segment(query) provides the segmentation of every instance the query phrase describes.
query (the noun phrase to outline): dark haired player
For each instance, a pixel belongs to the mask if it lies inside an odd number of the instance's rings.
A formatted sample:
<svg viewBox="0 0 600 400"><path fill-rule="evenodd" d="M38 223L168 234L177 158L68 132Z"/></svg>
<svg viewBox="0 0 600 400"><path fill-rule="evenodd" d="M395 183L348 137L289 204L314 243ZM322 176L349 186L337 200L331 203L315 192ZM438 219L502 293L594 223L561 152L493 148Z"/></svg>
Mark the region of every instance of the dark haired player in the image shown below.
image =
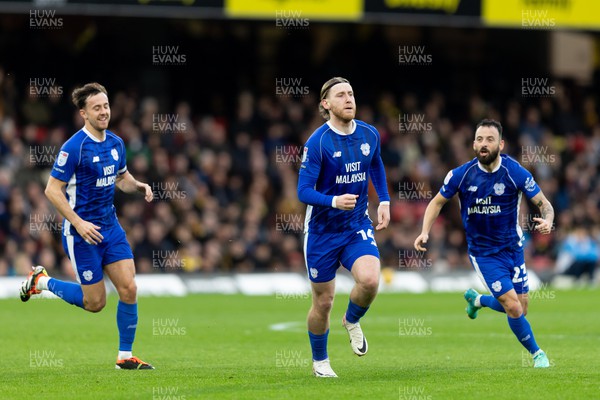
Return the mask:
<svg viewBox="0 0 600 400"><path fill-rule="evenodd" d="M98 83L89 83L73 91L72 99L85 123L84 127L74 134L62 147L51 172L45 192L50 201L64 217L63 230L63 246L70 259L79 284L57 280L48 276L43 266L36 266L23 283L20 292L21 300L25 302L34 294L39 294L43 290L49 290L65 301L91 312L100 312L106 304L106 291L103 278L105 272L116 288L120 299L117 308L117 324L120 342L116 365L116 369L154 369L151 365L132 355L132 347L138 322L137 293L133 255L124 231L118 221L113 203L115 187L127 193L141 192L149 203L154 197L149 185L138 181L127 171L124 141L107 129L110 119L110 109L106 89Z"/></svg>
<svg viewBox="0 0 600 400"><path fill-rule="evenodd" d="M547 356L536 343L530 324L525 317L527 313L529 284L523 253L524 237L518 223L518 213L522 193L540 209L541 218L534 218L537 224L535 229L543 234L550 234L555 210L539 188L531 174L516 161L508 156L500 153L503 149L502 127L498 121L484 119L477 126L473 146L476 158L448 172L440 191L430 202L425 212L422 233L415 239L414 246L417 251L424 251L429 232L442 207L458 192L460 202L461 214L467 238L469 258L477 274L492 295L481 295L473 289L468 289L464 295L467 305L466 311L469 318L474 319L482 306L507 314L509 327L519 341L531 354L536 368L550 367Z"/></svg>
<svg viewBox="0 0 600 400"><path fill-rule="evenodd" d="M348 307L342 322L349 334L352 351L359 356L367 354L368 346L359 322L377 295L380 277L379 253L374 237L371 220L368 215L368 185L371 178L379 198L377 230L387 228L390 219L389 200L384 167L380 155L380 135L374 127L355 119L356 107L353 89L346 79L337 77L329 80L322 86L319 107L321 114L327 121L313 133L304 146L302 164L299 172L298 198L307 205L305 224L304 249L307 270L312 289L312 303L307 320L309 338L312 350L314 375L318 377L337 377L330 364L327 352L330 313L334 299L336 270L342 266L351 272L356 283L350 295Z"/></svg>

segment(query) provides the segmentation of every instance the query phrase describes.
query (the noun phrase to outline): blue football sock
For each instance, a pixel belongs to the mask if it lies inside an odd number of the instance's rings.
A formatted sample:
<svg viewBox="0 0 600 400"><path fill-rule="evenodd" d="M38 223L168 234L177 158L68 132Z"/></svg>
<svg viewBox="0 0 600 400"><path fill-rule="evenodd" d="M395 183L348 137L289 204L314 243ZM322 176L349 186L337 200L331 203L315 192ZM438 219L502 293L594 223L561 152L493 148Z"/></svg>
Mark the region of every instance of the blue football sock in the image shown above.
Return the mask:
<svg viewBox="0 0 600 400"><path fill-rule="evenodd" d="M505 313L505 311L501 304L497 299L490 295L482 295L480 298L480 302L483 307L487 307L499 312Z"/></svg>
<svg viewBox="0 0 600 400"><path fill-rule="evenodd" d="M365 314L369 308L369 307L364 308L360 306L357 305L350 300L348 306L348 308L345 315L347 323L348 322L353 323L357 323L360 319L361 317L365 315Z"/></svg>
<svg viewBox="0 0 600 400"><path fill-rule="evenodd" d="M83 300L83 293L80 285L75 283L62 281L54 278L50 278L47 284L50 291L68 303L79 307L84 309Z"/></svg>
<svg viewBox="0 0 600 400"><path fill-rule="evenodd" d="M320 335L314 334L309 331L308 333L312 351L312 356L314 361L320 361L324 360L328 358L327 349L327 342L328 340L329 328L324 334Z"/></svg>
<svg viewBox="0 0 600 400"><path fill-rule="evenodd" d="M532 354L540 349L536 342L530 325L523 314L517 318L512 318L508 316L508 323L511 329L521 344Z"/></svg>
<svg viewBox="0 0 600 400"><path fill-rule="evenodd" d="M128 304L119 300L117 310L117 324L119 332L119 351L131 351L135 336L138 320L137 303L133 304Z"/></svg>

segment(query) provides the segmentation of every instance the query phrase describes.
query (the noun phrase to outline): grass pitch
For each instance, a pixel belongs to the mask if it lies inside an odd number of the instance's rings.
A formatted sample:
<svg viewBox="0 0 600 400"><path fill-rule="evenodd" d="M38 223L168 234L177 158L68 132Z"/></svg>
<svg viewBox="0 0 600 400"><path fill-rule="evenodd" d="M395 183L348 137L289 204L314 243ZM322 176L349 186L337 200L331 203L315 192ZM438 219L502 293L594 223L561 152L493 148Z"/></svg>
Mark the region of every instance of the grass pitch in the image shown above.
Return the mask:
<svg viewBox="0 0 600 400"><path fill-rule="evenodd" d="M118 343L115 315L117 298L111 296L105 309L99 314L86 313L59 300L33 299L23 305L18 298L0 301L0 346L2 357L1 399L179 399L334 399L349 398L437 400L474 398L489 399L570 399L597 398L600 391L600 363L597 350L600 339L600 320L597 309L598 291L563 291L546 290L532 296L528 318L532 325L537 341L548 354L552 367L548 369L533 369L531 360L510 332L504 315L485 308L474 321L468 319L464 311L465 303L461 294L380 295L361 324L369 342L369 353L361 359L352 353L341 319L347 303L347 296L338 296L334 305L329 343L329 357L339 379L317 379L311 376L311 356L304 320L311 300L305 296L246 297L242 296L197 295L180 298L141 298L139 302L140 317L133 353L156 367L155 371L126 371L114 369Z"/></svg>

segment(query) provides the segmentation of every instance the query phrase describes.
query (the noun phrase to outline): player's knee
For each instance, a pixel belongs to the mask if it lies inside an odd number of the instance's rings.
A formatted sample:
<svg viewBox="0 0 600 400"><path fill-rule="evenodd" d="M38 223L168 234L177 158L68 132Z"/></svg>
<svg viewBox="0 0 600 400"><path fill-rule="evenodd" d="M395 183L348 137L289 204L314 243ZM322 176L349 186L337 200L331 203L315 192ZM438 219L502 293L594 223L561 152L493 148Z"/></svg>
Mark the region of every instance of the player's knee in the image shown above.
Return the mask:
<svg viewBox="0 0 600 400"><path fill-rule="evenodd" d="M366 291L370 293L376 293L378 289L379 285L379 276L375 275L371 276L369 276L361 280L360 284L363 288Z"/></svg>
<svg viewBox="0 0 600 400"><path fill-rule="evenodd" d="M523 309L520 302L516 301L512 301L505 305L504 306L505 310L508 316L512 318L516 318L520 317L524 310Z"/></svg>
<svg viewBox="0 0 600 400"><path fill-rule="evenodd" d="M119 287L118 292L121 300L130 303L135 301L137 294L137 287L136 282L132 280L131 282L125 285Z"/></svg>
<svg viewBox="0 0 600 400"><path fill-rule="evenodd" d="M104 299L97 299L93 300L84 300L84 304L85 310L94 313L100 312L105 306L106 304L106 300Z"/></svg>
<svg viewBox="0 0 600 400"><path fill-rule="evenodd" d="M317 309L319 313L325 314L329 314L332 308L333 304L333 296L332 296L326 295L328 296L320 296L315 302L315 308Z"/></svg>

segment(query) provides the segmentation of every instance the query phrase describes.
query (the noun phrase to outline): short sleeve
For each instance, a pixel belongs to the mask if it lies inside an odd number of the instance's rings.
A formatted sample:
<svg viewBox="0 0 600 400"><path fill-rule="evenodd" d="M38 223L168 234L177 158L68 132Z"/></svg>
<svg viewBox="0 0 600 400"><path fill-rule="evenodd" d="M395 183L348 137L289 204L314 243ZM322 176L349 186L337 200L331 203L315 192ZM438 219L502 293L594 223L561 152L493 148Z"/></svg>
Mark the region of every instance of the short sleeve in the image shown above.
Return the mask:
<svg viewBox="0 0 600 400"><path fill-rule="evenodd" d="M526 169L519 164L517 168L516 178L515 182L519 190L523 192L528 199L530 199L537 195L541 190L535 181L531 173Z"/></svg>
<svg viewBox="0 0 600 400"><path fill-rule="evenodd" d="M69 182L75 171L80 159L80 149L75 142L67 141L62 147L59 152L54 163L51 173L51 176L64 182Z"/></svg>
<svg viewBox="0 0 600 400"><path fill-rule="evenodd" d="M449 171L444 180L443 186L441 188L439 193L444 197L448 199L452 198L457 192L460 181L456 169Z"/></svg>

